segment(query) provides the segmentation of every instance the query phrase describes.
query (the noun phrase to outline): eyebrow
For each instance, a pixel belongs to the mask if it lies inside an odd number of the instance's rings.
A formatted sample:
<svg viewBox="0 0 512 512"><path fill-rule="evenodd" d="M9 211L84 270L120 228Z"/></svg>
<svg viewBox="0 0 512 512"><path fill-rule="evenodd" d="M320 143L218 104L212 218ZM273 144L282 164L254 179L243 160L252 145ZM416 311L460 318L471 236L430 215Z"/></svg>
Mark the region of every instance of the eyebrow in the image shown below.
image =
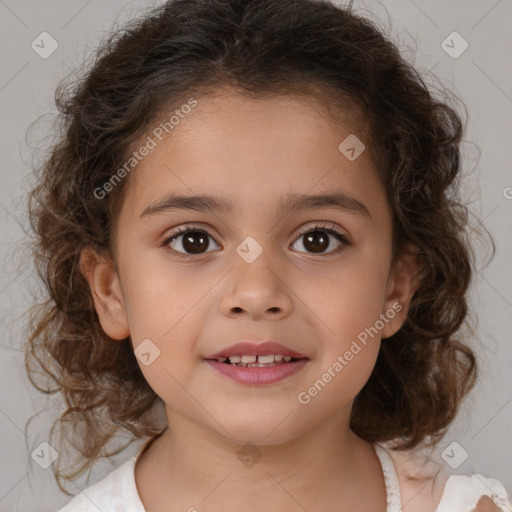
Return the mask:
<svg viewBox="0 0 512 512"><path fill-rule="evenodd" d="M371 219L370 211L364 204L340 191L335 191L328 193L308 195L309 194L292 194L283 198L279 204L276 212L278 216L298 210L310 210L322 208L332 208L358 214ZM140 216L142 218L153 216L175 210L181 210L214 211L224 213L231 213L234 209L234 203L228 196L197 195L180 195L172 192L144 209Z"/></svg>

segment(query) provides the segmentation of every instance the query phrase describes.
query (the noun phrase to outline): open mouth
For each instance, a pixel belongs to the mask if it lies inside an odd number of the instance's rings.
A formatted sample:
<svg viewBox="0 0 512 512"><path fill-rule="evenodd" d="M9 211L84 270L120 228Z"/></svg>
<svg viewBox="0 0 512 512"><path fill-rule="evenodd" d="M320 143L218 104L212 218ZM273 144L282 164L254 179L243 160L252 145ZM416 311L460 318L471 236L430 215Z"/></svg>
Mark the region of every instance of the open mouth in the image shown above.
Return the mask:
<svg viewBox="0 0 512 512"><path fill-rule="evenodd" d="M307 358L297 358L276 354L278 355L240 356L221 357L217 359L209 359L209 361L215 361L217 362L235 366L252 368L259 367L268 367L277 366L289 363L293 363L302 360L307 360Z"/></svg>
<svg viewBox="0 0 512 512"><path fill-rule="evenodd" d="M208 365L220 373L244 385L267 385L275 383L298 373L307 365L310 360L306 357L295 357L288 355L277 354L273 355L266 354L264 355L234 355L225 357L220 355L204 360Z"/></svg>

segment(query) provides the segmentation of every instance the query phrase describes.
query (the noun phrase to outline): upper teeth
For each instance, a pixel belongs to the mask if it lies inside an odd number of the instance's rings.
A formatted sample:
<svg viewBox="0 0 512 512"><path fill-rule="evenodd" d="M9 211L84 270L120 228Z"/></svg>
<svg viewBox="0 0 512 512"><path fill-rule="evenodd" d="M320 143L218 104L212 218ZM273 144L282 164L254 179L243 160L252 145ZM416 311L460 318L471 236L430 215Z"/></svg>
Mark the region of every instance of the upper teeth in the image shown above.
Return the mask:
<svg viewBox="0 0 512 512"><path fill-rule="evenodd" d="M252 355L244 355L240 356L229 356L229 358L222 357L218 360L223 363L227 358L231 364L240 363L256 363L256 362L264 364L266 363L279 362L283 360L287 362L291 360L292 356L276 355L258 355L260 356Z"/></svg>

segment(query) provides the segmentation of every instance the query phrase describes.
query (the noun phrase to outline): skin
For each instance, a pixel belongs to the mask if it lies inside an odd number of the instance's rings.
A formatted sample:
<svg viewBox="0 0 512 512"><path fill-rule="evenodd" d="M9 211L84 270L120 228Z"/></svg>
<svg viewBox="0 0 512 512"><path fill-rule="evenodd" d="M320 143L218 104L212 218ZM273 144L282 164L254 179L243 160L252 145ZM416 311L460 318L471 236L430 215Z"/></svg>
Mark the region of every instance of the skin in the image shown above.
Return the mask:
<svg viewBox="0 0 512 512"><path fill-rule="evenodd" d="M92 291L102 328L115 341L130 336L134 349L148 337L161 353L150 365L138 364L149 384L164 401L169 428L139 457L134 471L138 490L147 512L188 510L215 511L385 510L385 487L381 467L372 445L356 436L348 427L353 400L371 374L381 344L402 326L416 285L417 262L408 255L391 264L391 215L368 150L351 162L337 148L350 133L360 133L348 118L335 124L319 106L296 97L250 99L225 89L214 96L198 97L198 106L138 164L130 178L116 228L117 254L113 263L88 249L83 251L81 265ZM261 386L242 385L216 372L203 359L245 337L271 338L310 357L302 371L277 383ZM176 210L141 219L140 212L172 191L187 194L226 194L236 203L233 213ZM371 216L326 207L276 216L276 204L287 193L309 194L339 190L365 204ZM298 401L298 393L308 390L366 328L371 326L397 302L403 307L306 406ZM210 233L208 252L184 257L161 246L161 242L185 222ZM315 220L335 226L352 242L342 248L334 235L322 254L312 252L299 228L315 227ZM235 251L248 235L254 238L264 251L250 264ZM262 457L250 468L241 462L237 452L247 443ZM186 254L183 235L167 246Z"/></svg>

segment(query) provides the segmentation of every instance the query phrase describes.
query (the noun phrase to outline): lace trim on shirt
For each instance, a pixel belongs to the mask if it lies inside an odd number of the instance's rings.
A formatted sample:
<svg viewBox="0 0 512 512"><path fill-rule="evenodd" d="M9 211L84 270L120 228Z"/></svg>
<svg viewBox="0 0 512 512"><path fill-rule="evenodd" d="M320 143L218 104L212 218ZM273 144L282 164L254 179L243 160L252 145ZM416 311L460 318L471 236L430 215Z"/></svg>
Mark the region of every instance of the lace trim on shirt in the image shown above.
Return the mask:
<svg viewBox="0 0 512 512"><path fill-rule="evenodd" d="M401 512L401 500L400 487L397 474L392 459L385 449L377 444L373 444L374 447L381 464L385 480L387 507L386 512Z"/></svg>

